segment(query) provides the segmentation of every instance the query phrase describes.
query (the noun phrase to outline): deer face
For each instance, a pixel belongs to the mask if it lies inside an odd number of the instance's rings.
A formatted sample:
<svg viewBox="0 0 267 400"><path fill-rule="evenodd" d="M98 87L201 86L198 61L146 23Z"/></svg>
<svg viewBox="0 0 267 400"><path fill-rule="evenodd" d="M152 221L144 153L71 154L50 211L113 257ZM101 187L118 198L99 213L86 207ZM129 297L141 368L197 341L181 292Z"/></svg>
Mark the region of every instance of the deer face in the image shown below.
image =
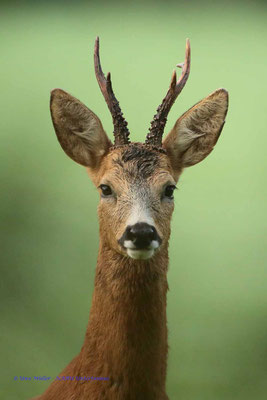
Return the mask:
<svg viewBox="0 0 267 400"><path fill-rule="evenodd" d="M152 122L145 144L139 143L129 143L127 126L111 87L110 74L105 78L100 65L99 56L99 44L97 39L95 50L95 70L100 87L113 117L115 141L115 147L109 140L98 117L77 99L60 89L52 90L51 101L51 111L54 127L59 141L63 149L73 160L86 167L89 175L100 193L100 202L98 207L101 242L127 257L138 259L148 259L167 245L170 233L170 221L174 206L173 201L175 186L184 167L188 167L202 161L212 150L218 139L224 123L228 105L228 93L223 89L219 89L198 103L181 116L163 142L161 140L169 109L182 89L189 74L190 58L190 48L187 42L186 59L181 77L176 84L176 74L173 75L170 87Z"/></svg>
<svg viewBox="0 0 267 400"><path fill-rule="evenodd" d="M98 209L100 224L101 239L108 243L115 250L123 254L136 259L146 259L151 257L159 248L167 243L170 231L170 221L174 205L174 193L176 182L170 161L167 155L149 146L136 143L114 149L104 158L98 173L94 177L94 183L98 187L100 195L100 201Z"/></svg>

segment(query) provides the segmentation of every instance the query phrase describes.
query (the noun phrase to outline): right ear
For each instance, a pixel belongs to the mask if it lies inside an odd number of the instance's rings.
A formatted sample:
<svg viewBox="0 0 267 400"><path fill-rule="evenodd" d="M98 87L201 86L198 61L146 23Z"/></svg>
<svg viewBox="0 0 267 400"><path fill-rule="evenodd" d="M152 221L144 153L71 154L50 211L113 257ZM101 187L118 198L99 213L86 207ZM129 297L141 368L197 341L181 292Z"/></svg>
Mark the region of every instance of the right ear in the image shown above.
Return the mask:
<svg viewBox="0 0 267 400"><path fill-rule="evenodd" d="M53 124L59 143L67 155L79 164L93 169L98 167L101 159L108 151L112 143L108 138L98 117L82 103L77 99L64 91L60 89L54 89L51 93L50 107Z"/></svg>
<svg viewBox="0 0 267 400"><path fill-rule="evenodd" d="M178 171L182 168L191 166L197 164L210 154L214 147L218 139L223 128L228 107L228 92L224 89L218 89L195 105L186 112L177 120L173 128L164 141L163 146L166 150L170 158L174 170Z"/></svg>

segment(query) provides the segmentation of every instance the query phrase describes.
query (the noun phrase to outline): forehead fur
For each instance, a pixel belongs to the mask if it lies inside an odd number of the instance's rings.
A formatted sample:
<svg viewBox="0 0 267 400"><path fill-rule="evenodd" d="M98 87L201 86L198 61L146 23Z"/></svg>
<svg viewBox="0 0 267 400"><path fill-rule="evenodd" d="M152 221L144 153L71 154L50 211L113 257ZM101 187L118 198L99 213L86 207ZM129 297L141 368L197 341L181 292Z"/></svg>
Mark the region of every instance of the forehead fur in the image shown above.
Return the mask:
<svg viewBox="0 0 267 400"><path fill-rule="evenodd" d="M99 169L96 171L87 171L97 186L105 175L108 179L125 180L130 182L149 179L155 176L162 176L162 172L171 174L175 179L170 160L164 149L141 143L135 143L137 142L126 145L112 147L103 159Z"/></svg>
<svg viewBox="0 0 267 400"><path fill-rule="evenodd" d="M113 165L116 165L122 168L124 172L130 177L137 177L141 179L146 179L153 175L159 167L167 166L167 158L164 154L164 150L155 148L141 143L132 143L126 146L122 146L119 152L117 152L117 157L114 157L112 161Z"/></svg>

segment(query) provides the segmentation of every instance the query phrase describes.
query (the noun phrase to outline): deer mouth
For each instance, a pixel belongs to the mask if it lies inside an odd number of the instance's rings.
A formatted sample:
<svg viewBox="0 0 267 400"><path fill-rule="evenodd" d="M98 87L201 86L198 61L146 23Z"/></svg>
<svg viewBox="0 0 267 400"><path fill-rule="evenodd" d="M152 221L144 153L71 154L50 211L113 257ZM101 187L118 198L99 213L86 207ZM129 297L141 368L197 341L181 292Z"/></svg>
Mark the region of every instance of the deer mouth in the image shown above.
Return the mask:
<svg viewBox="0 0 267 400"><path fill-rule="evenodd" d="M145 260L151 258L154 254L155 250L154 249L146 250L128 249L127 250L127 254L130 258L134 259Z"/></svg>
<svg viewBox="0 0 267 400"><path fill-rule="evenodd" d="M157 240L153 240L148 247L136 247L134 243L130 240L125 240L123 244L123 248L126 250L127 254L130 258L144 260L151 258L159 247L160 245L158 241Z"/></svg>

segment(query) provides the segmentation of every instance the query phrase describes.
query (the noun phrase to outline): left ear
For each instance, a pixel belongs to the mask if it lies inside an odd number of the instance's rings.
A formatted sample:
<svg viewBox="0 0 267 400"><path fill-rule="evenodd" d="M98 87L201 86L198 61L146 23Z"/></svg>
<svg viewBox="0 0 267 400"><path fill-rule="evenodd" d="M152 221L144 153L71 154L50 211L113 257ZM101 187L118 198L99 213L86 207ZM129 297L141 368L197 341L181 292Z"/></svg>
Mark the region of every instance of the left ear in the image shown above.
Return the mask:
<svg viewBox="0 0 267 400"><path fill-rule="evenodd" d="M203 160L213 149L218 139L223 128L228 107L228 92L224 89L219 89L214 92L191 108L178 119L173 128L169 133L163 142L163 146L166 150L171 160L174 170L191 166Z"/></svg>
<svg viewBox="0 0 267 400"><path fill-rule="evenodd" d="M76 162L91 169L95 169L99 168L102 158L109 150L111 143L106 134L99 118L89 109L77 99L61 89L54 89L51 93L50 108L53 123L58 140L62 148L68 156Z"/></svg>

